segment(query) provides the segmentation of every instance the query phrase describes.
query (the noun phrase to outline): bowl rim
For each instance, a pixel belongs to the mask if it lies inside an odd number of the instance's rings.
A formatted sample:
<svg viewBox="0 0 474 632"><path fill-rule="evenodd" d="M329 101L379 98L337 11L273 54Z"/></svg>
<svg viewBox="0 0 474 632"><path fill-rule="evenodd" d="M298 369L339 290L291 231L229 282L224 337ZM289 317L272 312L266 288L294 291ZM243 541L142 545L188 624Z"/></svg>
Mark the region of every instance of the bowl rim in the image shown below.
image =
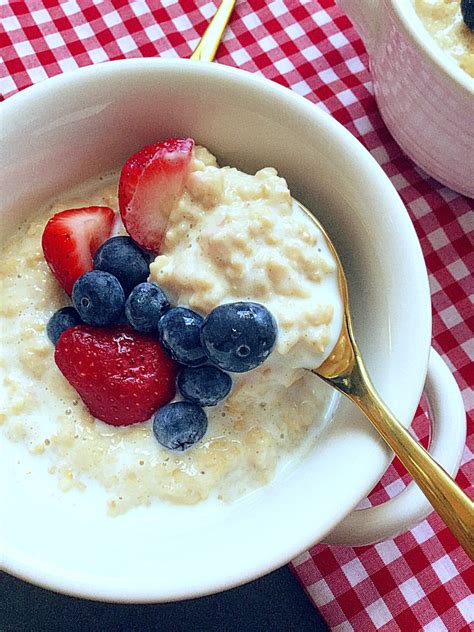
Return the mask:
<svg viewBox="0 0 474 632"><path fill-rule="evenodd" d="M431 337L431 306L428 279L420 244L408 214L397 192L377 162L354 136L321 108L287 88L254 74L238 69L180 59L160 59L149 58L111 61L89 66L59 75L24 90L8 99L4 104L4 114L16 115L19 108L40 96L49 93L57 88L73 88L85 81L95 81L115 72L118 76L145 69L159 72L162 66L178 72L184 68L204 74L216 74L226 80L254 86L268 95L291 104L295 108L311 117L315 125L323 126L352 152L362 164L368 179L376 179L389 197L394 209L398 209L400 223L399 228L405 230L406 244L418 258L420 265L420 282L424 295L420 300L424 305L424 313L419 315L424 324L424 340L420 340L420 351L416 358L421 369L418 385L414 383L412 397L407 399L407 408L414 414L420 398L427 369ZM237 586L259 577L287 563L309 547L322 540L332 527L349 514L381 477L392 457L387 450L384 465L368 475L366 487L352 494L350 503L333 511L331 524L323 523L319 530L308 524L304 530L304 538L300 532L297 538L289 538L272 557L258 567L233 569L226 577L204 582L199 586L189 584L181 589L158 594L154 588L127 585L127 591L121 582L104 586L102 578L92 576L85 578L64 573L58 575L57 568L33 568L29 559L17 551L10 555L5 549L3 558L5 570L36 584L71 595L106 601L130 603L145 603L186 599L214 593Z"/></svg>
<svg viewBox="0 0 474 632"><path fill-rule="evenodd" d="M447 51L443 49L429 32L416 10L412 0L405 2L401 2L398 0L391 0L391 4L394 12L405 29L409 34L413 42L424 55L429 58L430 62L440 70L446 78L471 95L474 95L474 79L469 76L467 72L463 70Z"/></svg>

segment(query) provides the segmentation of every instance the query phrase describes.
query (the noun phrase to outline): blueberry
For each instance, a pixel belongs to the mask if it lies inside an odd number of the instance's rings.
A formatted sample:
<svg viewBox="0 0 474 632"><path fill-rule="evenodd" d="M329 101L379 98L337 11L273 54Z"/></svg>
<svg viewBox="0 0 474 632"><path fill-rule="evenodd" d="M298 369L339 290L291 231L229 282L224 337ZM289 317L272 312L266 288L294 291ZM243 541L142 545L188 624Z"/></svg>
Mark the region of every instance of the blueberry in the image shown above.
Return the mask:
<svg viewBox="0 0 474 632"><path fill-rule="evenodd" d="M206 414L202 408L195 403L187 402L173 402L162 407L156 412L153 418L153 431L156 438L160 444L167 448L175 450L183 451L193 445L203 437L207 429L208 420Z"/></svg>
<svg viewBox="0 0 474 632"><path fill-rule="evenodd" d="M271 313L262 305L252 302L237 302L217 306L205 319L201 332L201 341L206 354L213 364L226 371L237 372L243 372L248 371L258 366L269 356L275 345L277 334L277 324Z"/></svg>
<svg viewBox="0 0 474 632"><path fill-rule="evenodd" d="M158 332L161 343L169 355L176 361L187 366L197 366L207 363L207 358L203 350L200 337L201 327L204 320L203 317L187 307L178 306L166 312L159 322L158 327Z"/></svg>
<svg viewBox="0 0 474 632"><path fill-rule="evenodd" d="M63 332L70 328L80 324L83 322L75 308L71 306L68 306L60 309L53 314L47 325L47 335L54 346Z"/></svg>
<svg viewBox="0 0 474 632"><path fill-rule="evenodd" d="M464 22L467 27L472 31L474 30L474 0L461 0L461 11Z"/></svg>
<svg viewBox="0 0 474 632"><path fill-rule="evenodd" d="M143 251L129 236L117 236L109 239L100 246L94 256L94 269L104 271L113 275L120 281L126 296L127 296L136 285L147 280L149 273L149 255Z"/></svg>
<svg viewBox="0 0 474 632"><path fill-rule="evenodd" d="M216 367L210 366L203 366L201 367L185 367L178 376L177 383L178 388L182 396L189 401L202 406L214 406L228 395L232 386L232 379L228 374Z"/></svg>
<svg viewBox="0 0 474 632"><path fill-rule="evenodd" d="M141 250L142 254L148 264L151 264L154 260L156 256L156 254L152 252L142 249Z"/></svg>
<svg viewBox="0 0 474 632"><path fill-rule="evenodd" d="M83 321L88 324L98 326L104 326L119 322L123 315L125 301L125 297L123 289L117 278L107 272L97 270L93 270L82 275L74 284L72 294L72 298L74 305Z"/></svg>
<svg viewBox="0 0 474 632"><path fill-rule="evenodd" d="M170 309L170 305L164 292L156 284L145 282L138 285L133 289L126 301L125 308L125 313L128 321L135 330L142 332L149 332L156 331L160 318Z"/></svg>

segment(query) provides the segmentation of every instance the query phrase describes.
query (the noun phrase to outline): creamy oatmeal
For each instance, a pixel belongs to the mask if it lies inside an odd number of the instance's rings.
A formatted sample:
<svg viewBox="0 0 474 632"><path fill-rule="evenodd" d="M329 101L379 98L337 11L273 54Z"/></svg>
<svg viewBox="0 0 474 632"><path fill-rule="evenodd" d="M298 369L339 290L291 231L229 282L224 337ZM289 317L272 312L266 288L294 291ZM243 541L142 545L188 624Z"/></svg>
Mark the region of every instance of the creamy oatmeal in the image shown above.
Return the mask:
<svg viewBox="0 0 474 632"><path fill-rule="evenodd" d="M46 324L53 313L69 301L42 258L41 238L45 223L56 212L68 208L102 204L117 208L117 175L111 175L90 183L52 204L14 235L4 248L1 272L1 382L3 407L0 424L7 439L25 444L31 453L40 456L63 490L84 489L95 480L109 493L108 511L113 515L158 499L181 503L196 503L212 495L228 501L270 481L281 464L301 457L325 422L332 393L326 385L302 367L317 366L327 357L339 334L342 318L335 265L317 228L294 207L285 181L270 167L250 176L230 167L219 168L213 156L204 148L196 147L185 192L171 216L162 250L152 265L150 279L160 285L175 304L186 304L205 315L218 304L238 300L255 300L268 306L278 322L279 334L276 350L264 364L249 373L233 375L234 385L229 397L213 408L208 408L209 427L204 439L184 453L170 452L155 442L149 422L117 429L93 418L53 362L53 348L46 335Z"/></svg>
<svg viewBox="0 0 474 632"><path fill-rule="evenodd" d="M467 74L474 78L474 35L464 23L460 8L460 0L413 0L416 11L426 28L441 48L449 54Z"/></svg>

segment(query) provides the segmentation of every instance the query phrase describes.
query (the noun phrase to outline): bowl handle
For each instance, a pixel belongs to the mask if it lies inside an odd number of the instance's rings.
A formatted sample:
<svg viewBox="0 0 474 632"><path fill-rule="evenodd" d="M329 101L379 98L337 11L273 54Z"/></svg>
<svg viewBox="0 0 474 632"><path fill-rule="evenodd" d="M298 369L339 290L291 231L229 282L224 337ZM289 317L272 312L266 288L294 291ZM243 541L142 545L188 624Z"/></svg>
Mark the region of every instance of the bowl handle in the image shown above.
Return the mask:
<svg viewBox="0 0 474 632"><path fill-rule="evenodd" d="M435 350L431 348L427 377L424 390L432 423L432 434L429 451L438 463L453 477L458 471L466 439L466 417L462 397L458 386L448 367ZM411 482L401 493L383 504L370 508L355 510L342 521L324 539L325 543L353 546L363 546L393 538L399 534L408 530L420 522L433 510L429 502L415 483Z"/></svg>

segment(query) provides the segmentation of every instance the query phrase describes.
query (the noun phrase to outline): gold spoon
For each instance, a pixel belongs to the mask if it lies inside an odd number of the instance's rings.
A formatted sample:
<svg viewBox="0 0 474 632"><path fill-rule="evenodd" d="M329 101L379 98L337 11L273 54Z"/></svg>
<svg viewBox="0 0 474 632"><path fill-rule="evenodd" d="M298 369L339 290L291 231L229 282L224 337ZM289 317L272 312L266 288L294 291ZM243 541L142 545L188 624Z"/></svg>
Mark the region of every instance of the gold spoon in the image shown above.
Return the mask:
<svg viewBox="0 0 474 632"><path fill-rule="evenodd" d="M344 306L344 317L340 336L332 352L322 365L312 371L351 400L366 416L400 460L472 560L474 553L474 504L445 471L397 420L378 395L368 374L353 334L346 277L335 248L324 228L310 211L298 202L299 207L321 231L337 264L339 288ZM236 0L223 0L192 56L193 60L212 62Z"/></svg>
<svg viewBox="0 0 474 632"><path fill-rule="evenodd" d="M380 398L373 385L368 374L353 333L346 276L336 250L324 228L309 210L297 201L298 205L321 231L336 262L337 266L339 288L344 307L343 324L339 338L329 357L317 368L312 371L351 400L365 415L397 456L471 559L474 554L474 504L445 471L399 422Z"/></svg>
<svg viewBox="0 0 474 632"><path fill-rule="evenodd" d="M220 5L199 42L190 59L196 61L200 61L213 62L216 51L220 43L222 36L234 7L236 0L223 0Z"/></svg>

